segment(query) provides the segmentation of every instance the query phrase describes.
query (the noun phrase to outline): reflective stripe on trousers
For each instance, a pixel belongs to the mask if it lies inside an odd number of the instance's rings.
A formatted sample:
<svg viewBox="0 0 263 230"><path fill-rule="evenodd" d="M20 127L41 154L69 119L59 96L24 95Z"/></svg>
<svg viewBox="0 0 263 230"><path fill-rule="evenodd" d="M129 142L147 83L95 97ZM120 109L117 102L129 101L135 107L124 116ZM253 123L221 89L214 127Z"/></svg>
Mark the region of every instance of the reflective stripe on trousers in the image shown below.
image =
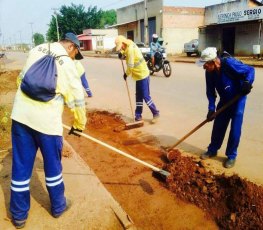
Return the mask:
<svg viewBox="0 0 263 230"><path fill-rule="evenodd" d="M135 117L137 118L141 118L141 116L143 109L143 100L144 100L154 116L159 114L159 112L156 107L150 95L149 82L150 80L149 75L147 78L137 81L136 82L136 104Z"/></svg>
<svg viewBox="0 0 263 230"><path fill-rule="evenodd" d="M63 143L63 140L61 136L51 135L44 134L32 129L29 127L13 120L12 123L12 152L13 150L12 159L12 175L11 186L10 209L12 216L15 220L22 220L27 219L29 208L30 210L30 194L29 185L32 174L33 167L36 155L38 149L40 149L43 157L46 182L46 186L49 194L51 205L51 211L56 214L62 212L66 207L66 201L64 195L64 185L62 175L61 155Z"/></svg>

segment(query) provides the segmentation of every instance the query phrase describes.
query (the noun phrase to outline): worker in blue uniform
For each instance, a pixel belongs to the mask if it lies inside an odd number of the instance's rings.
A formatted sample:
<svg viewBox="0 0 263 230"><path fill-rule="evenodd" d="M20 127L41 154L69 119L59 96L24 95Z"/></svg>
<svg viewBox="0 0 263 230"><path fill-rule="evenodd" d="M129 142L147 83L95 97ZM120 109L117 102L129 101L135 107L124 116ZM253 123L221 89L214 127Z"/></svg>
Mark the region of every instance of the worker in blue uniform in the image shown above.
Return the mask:
<svg viewBox="0 0 263 230"><path fill-rule="evenodd" d="M215 118L212 131L211 142L208 147L208 150L199 157L202 159L207 159L213 157L215 157L222 144L228 125L231 122L229 137L225 154L226 154L227 158L224 162L224 168L230 168L235 165L237 154L237 149L240 141L243 118L247 96L246 95L250 93L254 79L255 72L254 68L248 65L244 64L238 60L228 55L225 57L217 57L217 51L215 47L209 47L201 52L201 57L197 62L197 64L205 69L206 85L206 94L209 101L207 118L210 122ZM233 104L215 117L214 112L219 109L225 104L234 98L236 95L240 95L239 99ZM217 94L218 94L220 98L217 106L215 105Z"/></svg>

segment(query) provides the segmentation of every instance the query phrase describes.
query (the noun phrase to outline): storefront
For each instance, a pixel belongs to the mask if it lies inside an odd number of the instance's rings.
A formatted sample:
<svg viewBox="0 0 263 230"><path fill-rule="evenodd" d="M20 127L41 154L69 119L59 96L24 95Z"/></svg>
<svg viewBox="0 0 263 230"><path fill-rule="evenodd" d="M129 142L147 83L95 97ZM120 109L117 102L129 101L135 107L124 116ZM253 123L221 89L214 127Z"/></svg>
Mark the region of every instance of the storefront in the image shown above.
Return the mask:
<svg viewBox="0 0 263 230"><path fill-rule="evenodd" d="M262 43L262 30L263 8L262 4L257 2L257 5L261 6L250 5L249 3L256 1L248 1L237 1L216 5L211 6L205 8L205 24L203 27L199 27L199 43L200 51L206 47L212 46L216 47L220 51L226 51L233 55L251 55L259 53L263 50Z"/></svg>

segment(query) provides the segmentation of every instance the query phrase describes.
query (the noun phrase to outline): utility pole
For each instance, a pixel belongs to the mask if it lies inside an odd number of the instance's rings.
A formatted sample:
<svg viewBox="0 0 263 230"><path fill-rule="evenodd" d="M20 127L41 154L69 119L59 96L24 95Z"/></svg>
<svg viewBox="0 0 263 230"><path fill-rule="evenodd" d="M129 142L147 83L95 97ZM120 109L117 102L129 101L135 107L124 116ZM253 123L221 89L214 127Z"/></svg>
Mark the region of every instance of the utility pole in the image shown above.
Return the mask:
<svg viewBox="0 0 263 230"><path fill-rule="evenodd" d="M20 48L22 51L22 40L21 31L22 30L18 31L20 35Z"/></svg>
<svg viewBox="0 0 263 230"><path fill-rule="evenodd" d="M55 17L54 15L56 22L57 36L57 40L59 41L60 40L59 35L59 29L57 17L57 10L59 9L55 8L52 8L53 11L54 9L54 13Z"/></svg>
<svg viewBox="0 0 263 230"><path fill-rule="evenodd" d="M12 35L14 36L14 48L16 51L17 48L16 35L17 34Z"/></svg>
<svg viewBox="0 0 263 230"><path fill-rule="evenodd" d="M148 32L148 21L147 6L147 0L144 0L144 6L145 10L144 19L144 42L147 47L149 45Z"/></svg>
<svg viewBox="0 0 263 230"><path fill-rule="evenodd" d="M34 42L33 29L33 22L28 23L31 25L32 41L32 49L34 46Z"/></svg>

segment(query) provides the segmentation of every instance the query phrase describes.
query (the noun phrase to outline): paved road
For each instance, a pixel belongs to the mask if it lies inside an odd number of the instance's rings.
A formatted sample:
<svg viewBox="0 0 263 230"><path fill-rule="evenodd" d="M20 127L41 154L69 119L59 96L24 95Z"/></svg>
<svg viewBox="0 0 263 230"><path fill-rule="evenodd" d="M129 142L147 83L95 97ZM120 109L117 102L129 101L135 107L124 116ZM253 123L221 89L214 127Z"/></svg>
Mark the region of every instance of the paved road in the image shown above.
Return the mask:
<svg viewBox="0 0 263 230"><path fill-rule="evenodd" d="M139 130L154 135L160 141L160 145L172 145L179 139L204 120L207 112L207 101L205 93L205 88L204 71L199 67L194 64L188 63L172 63L172 76L166 79L161 72L151 77L151 83L150 87L152 97L160 111L161 117L159 122L154 125L150 125L151 113L145 104L143 116L146 125L140 129L133 130L134 132ZM239 151L238 161L235 168L227 171L230 172L236 172L255 181L263 184L262 174L263 172L263 142L262 138L263 134L263 121L262 123L263 105L262 101L263 95L263 69L256 67L256 78L253 90L248 99L244 118L243 131ZM131 113L125 84L122 78L122 68L119 59L103 58L97 58L87 57L81 62L84 64L87 74L89 83L94 95L94 98L87 98L88 108L92 108L103 109L122 114L126 116L127 122L131 121ZM196 156L205 151L210 141L212 123L208 123L178 147ZM217 168L221 168L228 133L227 133L224 144L221 149L217 160L211 160L211 164ZM24 63L20 59L24 58L27 54L9 54L10 59L18 58L20 61L16 63ZM132 79L128 79L134 107L134 88L135 84Z"/></svg>

